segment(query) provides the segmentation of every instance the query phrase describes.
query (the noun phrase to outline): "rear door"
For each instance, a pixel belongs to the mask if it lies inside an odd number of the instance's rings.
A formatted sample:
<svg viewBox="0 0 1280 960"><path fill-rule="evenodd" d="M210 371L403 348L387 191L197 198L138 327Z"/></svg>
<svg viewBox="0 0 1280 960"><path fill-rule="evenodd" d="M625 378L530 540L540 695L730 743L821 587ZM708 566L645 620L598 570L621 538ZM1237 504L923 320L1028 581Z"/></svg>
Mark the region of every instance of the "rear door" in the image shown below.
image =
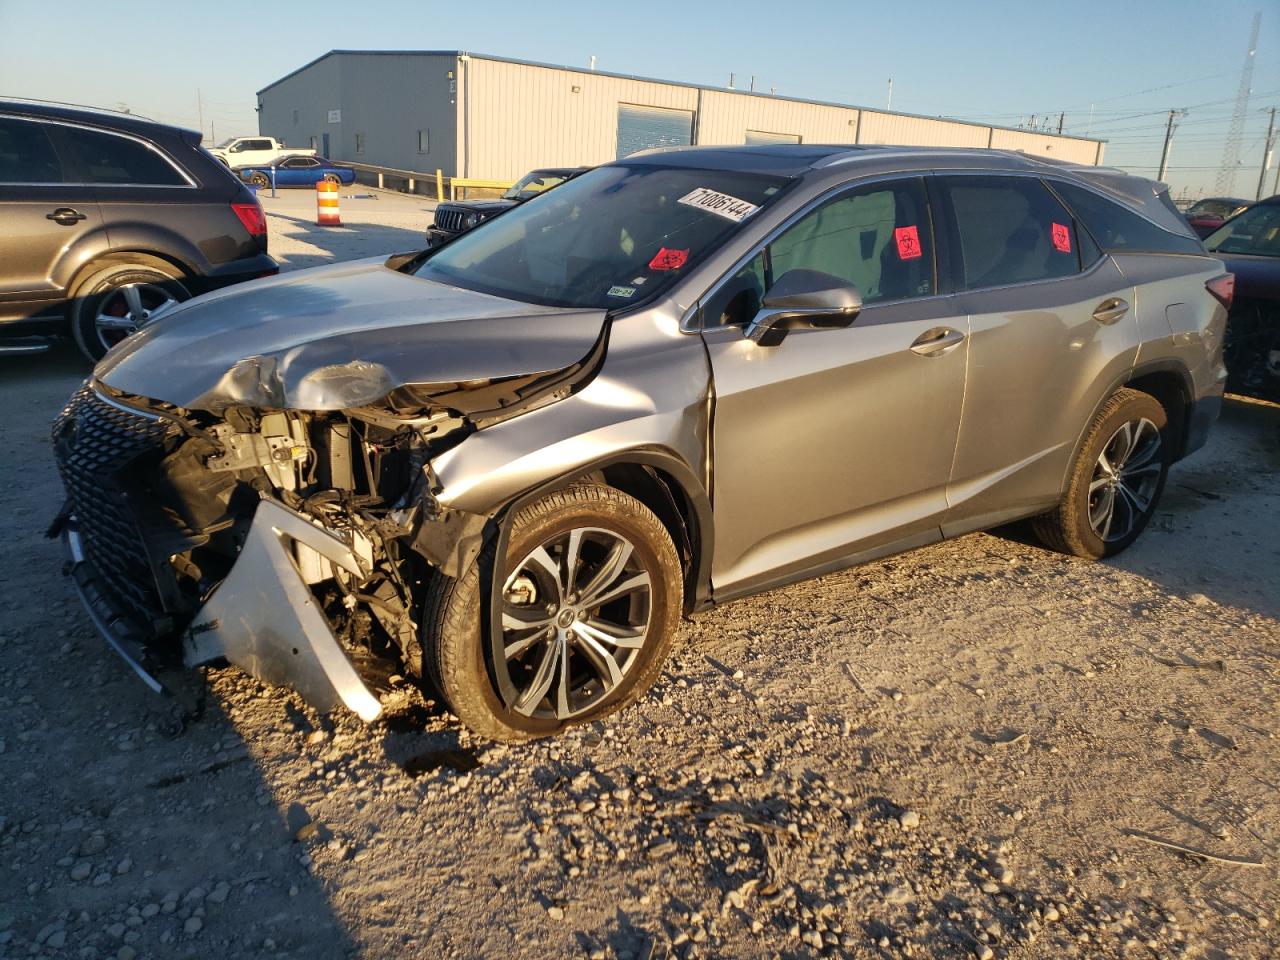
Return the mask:
<svg viewBox="0 0 1280 960"><path fill-rule="evenodd" d="M0 115L0 249L0 317L18 317L39 313L59 302L64 292L57 267L61 258L94 231L102 230L102 217L91 188L76 182L49 135L53 126L31 119Z"/></svg>
<svg viewBox="0 0 1280 960"><path fill-rule="evenodd" d="M957 306L970 317L969 367L944 532L949 535L1003 521L1056 503L1073 450L1098 402L1099 383L1111 384L1133 366L1139 341L1133 288L1041 180L1030 176L954 175L937 178L956 262Z"/></svg>
<svg viewBox="0 0 1280 960"><path fill-rule="evenodd" d="M796 218L741 269L703 299L704 336L714 374L713 484L716 531L712 578L717 596L724 597L830 566L889 543L937 541L964 393L967 327L948 296L938 294L930 213L922 178L910 177L850 188ZM842 329L793 329L778 346L762 347L744 338L742 327L755 313L767 288L791 269L816 269L855 283L865 303L853 325Z"/></svg>

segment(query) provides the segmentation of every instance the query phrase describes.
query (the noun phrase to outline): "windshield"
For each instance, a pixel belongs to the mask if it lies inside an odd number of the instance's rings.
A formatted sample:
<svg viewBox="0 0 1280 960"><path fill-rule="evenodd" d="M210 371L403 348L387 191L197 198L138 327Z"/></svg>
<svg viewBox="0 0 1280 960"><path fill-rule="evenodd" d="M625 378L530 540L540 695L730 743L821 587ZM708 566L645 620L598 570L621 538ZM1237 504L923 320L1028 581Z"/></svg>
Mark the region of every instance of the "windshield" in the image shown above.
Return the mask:
<svg viewBox="0 0 1280 960"><path fill-rule="evenodd" d="M1232 200L1202 200L1193 205L1187 212L1186 216L1190 218L1195 217L1219 217L1225 219L1246 205Z"/></svg>
<svg viewBox="0 0 1280 960"><path fill-rule="evenodd" d="M1280 204L1264 204L1250 208L1225 224L1206 238L1204 244L1210 252L1280 257Z"/></svg>
<svg viewBox="0 0 1280 960"><path fill-rule="evenodd" d="M428 279L512 299L546 305L585 308L615 308L633 305L662 292L729 238L763 206L772 201L787 183L785 178L714 170L676 169L641 164L599 167L515 208L479 229L465 234L430 255L415 273Z"/></svg>
<svg viewBox="0 0 1280 960"><path fill-rule="evenodd" d="M562 182L568 177L565 172L534 171L523 178L502 194L502 199L511 199L526 200Z"/></svg>

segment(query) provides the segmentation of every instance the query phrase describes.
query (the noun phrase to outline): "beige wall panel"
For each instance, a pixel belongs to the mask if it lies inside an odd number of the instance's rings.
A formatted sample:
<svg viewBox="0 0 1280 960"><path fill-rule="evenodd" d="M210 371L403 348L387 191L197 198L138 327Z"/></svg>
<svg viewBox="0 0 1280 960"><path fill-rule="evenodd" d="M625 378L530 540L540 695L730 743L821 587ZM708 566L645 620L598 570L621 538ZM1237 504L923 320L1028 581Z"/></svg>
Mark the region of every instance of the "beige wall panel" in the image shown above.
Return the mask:
<svg viewBox="0 0 1280 960"><path fill-rule="evenodd" d="M863 111L859 139L860 144L878 144L924 146L987 147L990 127L941 120L868 111Z"/></svg>

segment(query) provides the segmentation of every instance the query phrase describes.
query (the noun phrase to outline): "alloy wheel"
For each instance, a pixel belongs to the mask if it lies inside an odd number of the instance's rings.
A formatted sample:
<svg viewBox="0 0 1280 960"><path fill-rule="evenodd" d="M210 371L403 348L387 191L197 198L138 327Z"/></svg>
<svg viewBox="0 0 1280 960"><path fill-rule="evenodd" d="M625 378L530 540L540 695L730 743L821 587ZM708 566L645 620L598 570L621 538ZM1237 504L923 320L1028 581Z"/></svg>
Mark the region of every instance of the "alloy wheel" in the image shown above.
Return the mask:
<svg viewBox="0 0 1280 960"><path fill-rule="evenodd" d="M520 561L506 580L501 600L501 644L494 651L495 673L500 693L510 710L530 718L565 721L591 710L616 691L639 661L648 634L652 600L652 581L632 543L617 532L597 527L575 527L542 543Z"/></svg>
<svg viewBox="0 0 1280 960"><path fill-rule="evenodd" d="M1089 503L1089 523L1094 533L1106 543L1114 543L1130 535L1150 509L1159 487L1164 466L1160 431L1151 420L1140 418L1122 424L1103 447L1095 466L1088 489Z"/></svg>
<svg viewBox="0 0 1280 960"><path fill-rule="evenodd" d="M162 286L150 283L140 282L115 287L100 295L95 323L96 334L103 348L108 350L147 323L158 319L177 306L180 301Z"/></svg>

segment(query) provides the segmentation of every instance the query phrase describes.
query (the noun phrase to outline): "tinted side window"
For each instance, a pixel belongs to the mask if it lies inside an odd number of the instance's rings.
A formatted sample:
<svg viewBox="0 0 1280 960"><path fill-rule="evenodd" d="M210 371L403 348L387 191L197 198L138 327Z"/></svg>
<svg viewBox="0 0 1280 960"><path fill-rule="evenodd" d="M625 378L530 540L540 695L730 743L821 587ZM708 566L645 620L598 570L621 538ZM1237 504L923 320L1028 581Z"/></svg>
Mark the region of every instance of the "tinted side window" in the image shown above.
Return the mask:
<svg viewBox="0 0 1280 960"><path fill-rule="evenodd" d="M952 177L945 180L958 231L966 285L969 289L1005 285L1068 276L1080 271L1080 262L1075 224L1069 211L1037 180L1013 177Z"/></svg>
<svg viewBox="0 0 1280 960"><path fill-rule="evenodd" d="M76 152L85 181L90 183L183 186L186 182L176 169L157 152L137 141L121 136L78 128L68 127L63 129L63 135Z"/></svg>
<svg viewBox="0 0 1280 960"><path fill-rule="evenodd" d="M803 217L769 246L770 280L771 284L793 269L819 270L857 285L865 304L933 294L934 290L933 250L926 199L921 180L911 180L859 189L828 202Z"/></svg>
<svg viewBox="0 0 1280 960"><path fill-rule="evenodd" d="M1199 253L1203 250L1196 239L1171 233L1152 223L1136 213L1091 191L1072 184L1054 181L1052 186L1072 208L1103 250L1110 252L1131 252L1140 251L1182 253Z"/></svg>
<svg viewBox="0 0 1280 960"><path fill-rule="evenodd" d="M17 184L60 183L64 181L62 166L44 126L36 122L5 118L0 118L0 183Z"/></svg>
<svg viewBox="0 0 1280 960"><path fill-rule="evenodd" d="M728 281L704 306L704 324L710 326L748 322L759 308L766 290L791 269L818 270L857 285L865 304L929 295L935 292L933 243L926 197L921 180L913 179L858 189L824 203L798 220Z"/></svg>

